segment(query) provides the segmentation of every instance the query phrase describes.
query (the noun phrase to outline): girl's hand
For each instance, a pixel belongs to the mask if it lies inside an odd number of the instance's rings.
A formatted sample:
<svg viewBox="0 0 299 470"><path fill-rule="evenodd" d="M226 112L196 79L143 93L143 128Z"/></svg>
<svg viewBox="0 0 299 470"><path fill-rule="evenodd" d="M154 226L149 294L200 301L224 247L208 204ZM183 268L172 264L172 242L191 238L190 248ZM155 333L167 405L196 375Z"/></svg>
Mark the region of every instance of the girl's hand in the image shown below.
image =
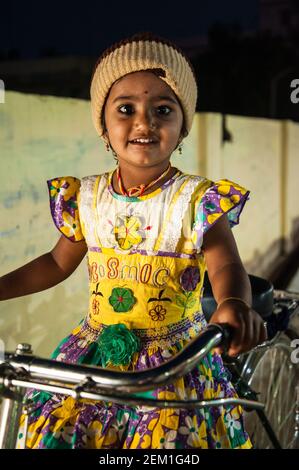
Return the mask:
<svg viewBox="0 0 299 470"><path fill-rule="evenodd" d="M233 332L232 339L228 352L227 352L229 356L236 356L253 348L267 339L267 333L261 316L253 309L238 301L232 300L228 300L215 311L210 320L210 323L228 323L232 328ZM223 353L224 351L223 347L218 347L214 350L219 354Z"/></svg>

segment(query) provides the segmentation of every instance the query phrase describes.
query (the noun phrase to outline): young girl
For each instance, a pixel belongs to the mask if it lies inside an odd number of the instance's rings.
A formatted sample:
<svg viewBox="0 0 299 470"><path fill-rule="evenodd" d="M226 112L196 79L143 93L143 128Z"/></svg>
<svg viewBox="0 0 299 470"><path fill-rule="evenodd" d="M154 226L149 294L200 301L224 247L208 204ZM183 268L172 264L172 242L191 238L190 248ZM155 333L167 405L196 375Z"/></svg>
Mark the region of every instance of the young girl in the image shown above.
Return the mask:
<svg viewBox="0 0 299 470"><path fill-rule="evenodd" d="M196 105L197 89L194 72L187 58L175 44L147 33L137 35L113 45L102 54L95 67L91 85L91 104L93 121L96 129L117 161L117 168L107 173L78 179L69 175L48 180L52 218L62 235L53 250L0 279L0 296L2 300L28 294L52 287L69 277L88 252L90 301L87 315L67 338L62 340L51 357L59 361L111 368L117 370L140 370L157 366L177 353L207 325L201 308L204 274L207 269L218 306L210 322L228 322L234 330L229 355L235 355L250 349L265 339L264 325L257 313L252 310L250 282L240 259L231 228L238 223L240 214L249 194L245 188L229 180L212 181L200 176L187 174L170 164L171 155L190 131ZM29 390L26 395L36 404L33 413L29 415L26 448L123 448L127 449L194 448L250 448L251 444L243 425L241 408L232 406L203 409L165 409L127 406L81 399L76 401L71 397ZM236 396L217 349L208 355L194 370L172 384L144 394L159 399L207 399ZM25 418L21 416L18 445L22 445Z"/></svg>

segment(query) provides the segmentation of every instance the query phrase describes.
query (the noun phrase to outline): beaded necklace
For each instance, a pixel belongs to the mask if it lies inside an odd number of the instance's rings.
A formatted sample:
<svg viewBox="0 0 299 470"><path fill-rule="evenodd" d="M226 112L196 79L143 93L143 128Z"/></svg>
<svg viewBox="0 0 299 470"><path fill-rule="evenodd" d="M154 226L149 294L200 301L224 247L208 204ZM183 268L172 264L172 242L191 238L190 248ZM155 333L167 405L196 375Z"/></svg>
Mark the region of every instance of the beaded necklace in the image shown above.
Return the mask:
<svg viewBox="0 0 299 470"><path fill-rule="evenodd" d="M152 186L164 177L169 171L171 167L170 162L167 168L159 177L148 184L147 185L143 184L129 188L126 190L124 189L120 173L120 167L117 167L117 179L120 191L122 195L130 197L135 197L142 196L142 195L145 191L146 190Z"/></svg>

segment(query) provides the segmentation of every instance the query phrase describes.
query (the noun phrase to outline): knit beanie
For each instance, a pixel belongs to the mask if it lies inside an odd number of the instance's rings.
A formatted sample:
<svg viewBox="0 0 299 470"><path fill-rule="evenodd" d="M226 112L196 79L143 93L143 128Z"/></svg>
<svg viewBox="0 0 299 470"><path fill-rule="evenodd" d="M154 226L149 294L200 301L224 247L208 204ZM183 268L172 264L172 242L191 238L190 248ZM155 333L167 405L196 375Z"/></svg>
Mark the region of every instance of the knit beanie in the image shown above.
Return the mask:
<svg viewBox="0 0 299 470"><path fill-rule="evenodd" d="M178 46L166 39L156 36L149 32L138 33L129 38L124 39L105 50L96 62L92 77L90 90L91 100L92 120L98 134L102 137L104 133L102 122L102 115L104 108L106 99L113 83L127 74L143 70L160 69L159 77L167 83L176 95L179 100L183 110L185 127L188 135L190 131L196 107L197 95L197 87L195 73L191 63L183 52Z"/></svg>

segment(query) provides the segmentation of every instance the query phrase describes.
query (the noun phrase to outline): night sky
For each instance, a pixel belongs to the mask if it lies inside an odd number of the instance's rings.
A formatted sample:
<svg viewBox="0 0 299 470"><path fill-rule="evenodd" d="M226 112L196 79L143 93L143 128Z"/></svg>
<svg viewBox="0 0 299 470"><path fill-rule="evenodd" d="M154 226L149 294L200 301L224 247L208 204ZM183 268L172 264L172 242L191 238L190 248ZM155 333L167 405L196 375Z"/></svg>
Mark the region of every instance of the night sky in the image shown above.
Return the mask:
<svg viewBox="0 0 299 470"><path fill-rule="evenodd" d="M80 55L93 56L99 54L106 47L124 37L129 36L139 31L150 31L173 40L180 38L205 35L212 24L219 21L224 24L233 23L238 23L243 30L256 31L258 20L258 0L248 0L183 1L173 0L168 2L164 0L147 2L143 0L115 2L110 0L93 2L87 1L81 3L55 0L42 2L33 1L19 2L12 0L1 6L0 51L5 54L10 50L15 49L19 51L21 58L38 58L43 50L52 48L62 55Z"/></svg>

